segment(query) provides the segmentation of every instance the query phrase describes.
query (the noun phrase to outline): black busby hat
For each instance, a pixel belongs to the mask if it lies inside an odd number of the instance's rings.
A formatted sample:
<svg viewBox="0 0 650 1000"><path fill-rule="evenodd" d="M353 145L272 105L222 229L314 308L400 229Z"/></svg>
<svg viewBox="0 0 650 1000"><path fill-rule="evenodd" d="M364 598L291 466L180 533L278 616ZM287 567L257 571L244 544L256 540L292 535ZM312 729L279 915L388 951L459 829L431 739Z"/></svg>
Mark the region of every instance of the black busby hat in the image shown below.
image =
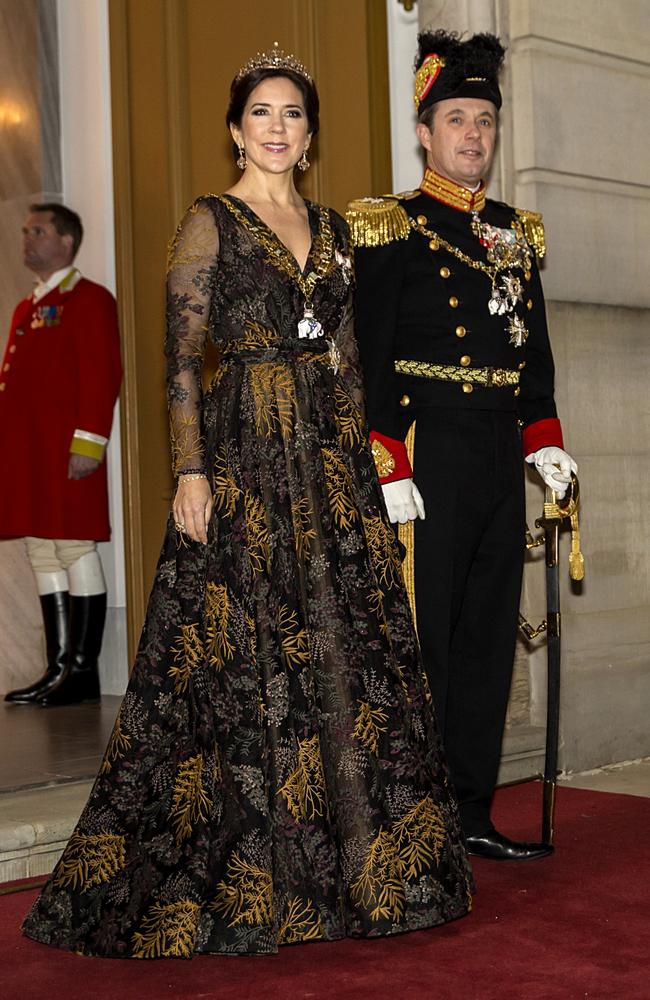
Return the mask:
<svg viewBox="0 0 650 1000"><path fill-rule="evenodd" d="M504 59L505 50L496 36L486 33L477 34L463 41L458 33L438 30L421 32L418 36L418 53L415 66L416 71L414 100L418 114L438 101L455 97L475 97L489 100L499 109L503 103L498 83L498 74Z"/></svg>

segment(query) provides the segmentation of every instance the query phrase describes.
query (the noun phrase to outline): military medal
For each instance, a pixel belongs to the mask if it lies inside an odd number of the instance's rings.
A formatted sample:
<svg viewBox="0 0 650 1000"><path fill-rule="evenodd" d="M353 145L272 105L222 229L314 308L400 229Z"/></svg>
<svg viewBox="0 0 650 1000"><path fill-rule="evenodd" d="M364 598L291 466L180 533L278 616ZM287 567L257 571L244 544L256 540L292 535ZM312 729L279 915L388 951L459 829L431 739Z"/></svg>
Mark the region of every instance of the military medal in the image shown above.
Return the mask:
<svg viewBox="0 0 650 1000"><path fill-rule="evenodd" d="M508 323L509 343L518 349L523 346L528 337L528 332L522 319L518 315L510 316Z"/></svg>

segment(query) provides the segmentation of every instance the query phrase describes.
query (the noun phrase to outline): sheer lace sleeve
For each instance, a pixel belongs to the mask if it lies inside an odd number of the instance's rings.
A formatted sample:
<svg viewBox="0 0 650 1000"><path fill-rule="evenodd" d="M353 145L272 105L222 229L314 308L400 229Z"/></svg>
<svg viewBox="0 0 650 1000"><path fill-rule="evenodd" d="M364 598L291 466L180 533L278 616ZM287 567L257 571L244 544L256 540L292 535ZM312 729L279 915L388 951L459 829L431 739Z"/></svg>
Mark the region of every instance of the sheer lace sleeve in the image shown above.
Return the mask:
<svg viewBox="0 0 650 1000"><path fill-rule="evenodd" d="M208 318L216 273L219 245L219 236L216 221L209 205L200 199L192 205L183 218L169 247L167 278L167 333L166 337L167 385L173 471L178 475L189 469L204 471L204 453L202 435L202 370Z"/></svg>

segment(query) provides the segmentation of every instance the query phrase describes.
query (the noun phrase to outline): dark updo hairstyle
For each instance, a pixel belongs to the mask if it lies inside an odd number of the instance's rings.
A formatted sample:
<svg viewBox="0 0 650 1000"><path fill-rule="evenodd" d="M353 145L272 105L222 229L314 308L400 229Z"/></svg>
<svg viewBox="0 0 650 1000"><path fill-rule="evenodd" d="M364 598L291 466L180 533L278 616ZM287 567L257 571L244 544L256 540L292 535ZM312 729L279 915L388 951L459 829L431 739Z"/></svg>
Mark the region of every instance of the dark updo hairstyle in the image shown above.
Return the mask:
<svg viewBox="0 0 650 1000"><path fill-rule="evenodd" d="M309 81L299 73L290 69L281 69L270 67L256 68L241 78L235 78L231 84L229 104L226 115L226 122L228 126L233 125L240 127L245 107L250 96L256 87L264 80L275 77L284 77L296 85L302 96L310 134L313 138L319 131L319 99L316 87L313 81ZM233 142L233 154L236 160L239 154L237 145Z"/></svg>

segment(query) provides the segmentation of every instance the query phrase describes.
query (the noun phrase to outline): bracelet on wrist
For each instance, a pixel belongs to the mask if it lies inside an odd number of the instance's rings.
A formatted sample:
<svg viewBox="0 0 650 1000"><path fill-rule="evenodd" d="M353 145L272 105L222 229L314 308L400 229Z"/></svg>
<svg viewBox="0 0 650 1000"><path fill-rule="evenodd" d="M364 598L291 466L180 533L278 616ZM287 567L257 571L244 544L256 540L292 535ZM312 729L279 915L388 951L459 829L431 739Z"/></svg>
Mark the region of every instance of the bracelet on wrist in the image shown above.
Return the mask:
<svg viewBox="0 0 650 1000"><path fill-rule="evenodd" d="M204 473L180 473L178 477L178 483L199 480L206 480L208 476Z"/></svg>

